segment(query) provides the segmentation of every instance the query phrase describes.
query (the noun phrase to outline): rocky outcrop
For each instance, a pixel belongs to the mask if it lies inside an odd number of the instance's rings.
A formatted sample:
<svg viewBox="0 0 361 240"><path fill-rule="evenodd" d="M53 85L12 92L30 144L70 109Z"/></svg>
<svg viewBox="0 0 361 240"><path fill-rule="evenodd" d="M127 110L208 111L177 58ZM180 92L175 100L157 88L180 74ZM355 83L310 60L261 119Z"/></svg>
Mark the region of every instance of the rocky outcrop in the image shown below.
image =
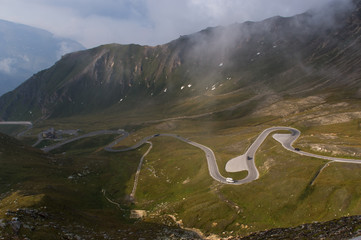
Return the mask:
<svg viewBox="0 0 361 240"><path fill-rule="evenodd" d="M322 239L335 240L350 239L354 237L361 236L361 216L352 216L350 217L343 217L343 218L327 222L320 223L318 222L308 224L304 224L293 228L280 228L254 233L246 237L240 238L233 238L236 239L249 240L280 239L301 239L316 240Z"/></svg>

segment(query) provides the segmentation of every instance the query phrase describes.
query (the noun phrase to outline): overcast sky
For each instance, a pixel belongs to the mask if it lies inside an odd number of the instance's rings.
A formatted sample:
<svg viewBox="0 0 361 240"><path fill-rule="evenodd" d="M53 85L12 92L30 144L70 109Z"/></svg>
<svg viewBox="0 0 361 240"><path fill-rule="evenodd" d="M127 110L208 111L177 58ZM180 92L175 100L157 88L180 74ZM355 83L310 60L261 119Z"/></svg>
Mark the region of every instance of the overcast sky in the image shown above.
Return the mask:
<svg viewBox="0 0 361 240"><path fill-rule="evenodd" d="M47 30L58 36L71 38L78 41L88 48L108 43L119 43L123 44L134 43L145 45L154 45L166 43L183 35L194 33L210 26L226 25L236 22L243 22L248 20L255 21L261 20L275 15L288 16L294 15L315 7L319 7L333 0L0 0L0 19L26 24ZM342 2L347 0L338 0Z"/></svg>

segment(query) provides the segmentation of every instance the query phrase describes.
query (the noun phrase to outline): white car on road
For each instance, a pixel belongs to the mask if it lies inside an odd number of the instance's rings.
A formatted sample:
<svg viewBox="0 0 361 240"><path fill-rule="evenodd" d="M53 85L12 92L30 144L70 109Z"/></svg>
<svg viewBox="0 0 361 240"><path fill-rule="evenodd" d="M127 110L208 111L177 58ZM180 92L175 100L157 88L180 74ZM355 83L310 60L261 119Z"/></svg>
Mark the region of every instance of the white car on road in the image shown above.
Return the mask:
<svg viewBox="0 0 361 240"><path fill-rule="evenodd" d="M230 183L234 183L235 181L234 182L233 178L226 178L226 182Z"/></svg>

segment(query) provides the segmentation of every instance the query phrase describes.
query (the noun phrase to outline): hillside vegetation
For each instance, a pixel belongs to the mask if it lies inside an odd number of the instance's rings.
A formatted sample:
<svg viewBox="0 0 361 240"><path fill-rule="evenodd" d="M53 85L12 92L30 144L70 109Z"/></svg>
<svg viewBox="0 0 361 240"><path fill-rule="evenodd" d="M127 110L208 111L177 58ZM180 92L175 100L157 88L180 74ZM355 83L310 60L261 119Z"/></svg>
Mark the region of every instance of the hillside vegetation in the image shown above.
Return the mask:
<svg viewBox="0 0 361 240"><path fill-rule="evenodd" d="M199 114L233 106L245 99L256 97L255 102L261 104L297 96L302 97L323 94L334 100L358 98L360 86L359 75L360 48L360 10L353 11L349 10L337 11L329 7L330 17L336 24L320 22L319 14L311 12L288 18L276 17L255 23L249 22L223 27L209 28L195 34L181 37L167 44L153 47L134 45L105 45L93 49L66 55L52 67L35 75L15 91L7 94L0 99L0 117L5 120L18 119L29 120L65 117L88 114L108 109L107 116L111 113L124 113L131 114L135 108L145 110L136 112L154 118L158 115L164 117L179 116L179 113Z"/></svg>
<svg viewBox="0 0 361 240"><path fill-rule="evenodd" d="M29 120L34 122L34 127L25 133L22 140L30 144L36 142L38 133L52 127L56 129L79 129L79 134L105 129L124 129L129 132L129 137L119 142L114 148L130 147L145 137L160 133L173 133L207 146L214 151L220 171L224 176L239 179L246 176L246 172L228 173L224 170L227 161L244 153L263 130L273 126L290 126L301 130L301 136L294 146L304 151L322 155L361 159L360 65L361 1L353 1L352 7L340 10L332 4L326 9L330 18L325 23L317 12L309 12L289 18L276 17L255 23L249 22L223 27L210 28L188 36L183 36L167 44L153 47L133 45L105 45L93 49L66 55L50 69L39 72L14 91L0 98L0 115L3 120ZM153 148L145 158L139 176L138 185L134 200L129 197L140 158L148 150L148 144L131 151L112 153L103 150L116 136L112 135L86 138L65 145L47 155L25 146L13 139L3 142L2 154L15 154L11 157L1 158L4 167L0 171L4 189L1 201L22 197L23 207L33 206L40 211L45 205L50 213L59 211L62 220L70 218L86 228L92 226L116 239L118 231L128 233L139 227L145 231L159 229L151 237L156 236L169 226L175 231L180 231L190 238L196 235L177 228L199 228L205 235L234 238L273 228L287 228L302 225L305 230L318 228L305 223L329 221L343 217L361 214L361 191L358 183L361 176L361 164L338 163L299 155L286 150L270 136L257 151L255 159L261 177L250 183L238 186L222 184L210 178L204 152L176 139L161 136L152 139ZM146 212L144 219L134 224L129 218L130 210L142 210ZM359 234L359 225L352 223L353 228L347 237ZM15 134L21 129L1 126L1 130ZM338 231L331 222L325 225L325 231ZM56 140L49 139L38 146L56 144ZM29 156L31 163L27 168L26 161L20 156ZM322 232L318 232L308 237L321 238ZM299 233L299 227L289 231ZM350 222L359 217L349 217Z"/></svg>

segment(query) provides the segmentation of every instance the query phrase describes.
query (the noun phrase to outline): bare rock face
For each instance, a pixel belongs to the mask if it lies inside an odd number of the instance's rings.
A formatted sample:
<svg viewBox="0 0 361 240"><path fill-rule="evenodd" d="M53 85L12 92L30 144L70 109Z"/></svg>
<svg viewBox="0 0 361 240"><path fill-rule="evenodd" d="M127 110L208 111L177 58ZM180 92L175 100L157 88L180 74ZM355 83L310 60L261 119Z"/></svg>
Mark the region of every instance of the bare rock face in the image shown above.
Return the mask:
<svg viewBox="0 0 361 240"><path fill-rule="evenodd" d="M144 210L131 210L130 217L132 219L142 219L146 217L147 215L146 211Z"/></svg>
<svg viewBox="0 0 361 240"><path fill-rule="evenodd" d="M313 239L317 240L322 239L333 239L331 240L349 239L361 235L361 231L359 230L361 225L361 216L353 216L351 217L346 217L339 219L327 222L321 223L317 222L309 224L304 224L297 227L291 228L285 228L271 229L271 230L254 233L246 237L238 238L244 240L279 239Z"/></svg>
<svg viewBox="0 0 361 240"><path fill-rule="evenodd" d="M0 219L0 228L5 228L6 227L6 223L5 223L4 219Z"/></svg>
<svg viewBox="0 0 361 240"><path fill-rule="evenodd" d="M16 220L12 221L10 221L9 224L16 235L18 232L19 232L22 225L22 223L20 221Z"/></svg>

